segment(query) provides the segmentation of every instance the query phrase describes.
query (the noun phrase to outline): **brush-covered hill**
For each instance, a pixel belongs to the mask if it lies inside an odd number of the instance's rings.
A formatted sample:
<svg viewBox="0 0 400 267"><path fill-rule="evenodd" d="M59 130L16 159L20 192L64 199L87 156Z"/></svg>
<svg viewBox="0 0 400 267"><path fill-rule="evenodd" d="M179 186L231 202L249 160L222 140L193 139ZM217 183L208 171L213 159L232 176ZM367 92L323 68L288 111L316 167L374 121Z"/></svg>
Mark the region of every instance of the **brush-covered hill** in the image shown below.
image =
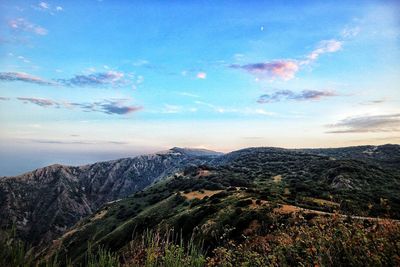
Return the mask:
<svg viewBox="0 0 400 267"><path fill-rule="evenodd" d="M395 169L400 171L400 146L393 144L385 144L387 145L375 146L370 145L366 146L357 146L338 148L332 148L310 149L300 149L299 151L316 154L328 156L341 159L352 159L359 160L367 162L387 168L387 167Z"/></svg>
<svg viewBox="0 0 400 267"><path fill-rule="evenodd" d="M14 177L6 177L0 178L0 227L4 229L9 228L15 223L18 237L35 245L48 242L60 236L67 228L72 226L79 220L91 214L105 203L126 197L135 192L141 190L164 177L181 169L188 165L205 163L221 154L214 151L176 148L154 154L103 162L77 167L72 166L54 165L42 168Z"/></svg>
<svg viewBox="0 0 400 267"><path fill-rule="evenodd" d="M381 163L381 154L376 162L369 155L367 161L357 155L353 159L347 149L322 151L318 150L290 150L275 148L249 148L222 155L204 164L189 166L168 176L147 188L118 201L105 204L93 214L79 222L40 255L48 257L57 254L60 259L71 258L73 263L84 262L89 245L93 248L104 248L113 252L126 264L135 260L137 253L130 254L135 238L147 231L162 231L172 228L182 240L198 240L209 257L209 266L218 266L218 260L235 263L235 257L243 257L241 250L255 245L255 250L246 251L262 262L250 266L276 265L277 259L291 265L301 260L305 264L315 264L309 258L315 251L328 256L326 265L333 266L338 263L354 265L348 257L362 257L361 253L379 253L368 245L375 243L383 249L381 262L394 264L399 235L398 229L378 238L381 221L376 217L400 219L400 176L393 168ZM383 147L391 162L399 161L399 146ZM356 244L356 232L367 244ZM384 238L394 238L394 247ZM357 245L366 250L356 252ZM345 242L336 244L340 249L335 250L334 242ZM359 152L359 148L349 148ZM340 247L347 243L350 247ZM265 257L270 253L271 258Z"/></svg>

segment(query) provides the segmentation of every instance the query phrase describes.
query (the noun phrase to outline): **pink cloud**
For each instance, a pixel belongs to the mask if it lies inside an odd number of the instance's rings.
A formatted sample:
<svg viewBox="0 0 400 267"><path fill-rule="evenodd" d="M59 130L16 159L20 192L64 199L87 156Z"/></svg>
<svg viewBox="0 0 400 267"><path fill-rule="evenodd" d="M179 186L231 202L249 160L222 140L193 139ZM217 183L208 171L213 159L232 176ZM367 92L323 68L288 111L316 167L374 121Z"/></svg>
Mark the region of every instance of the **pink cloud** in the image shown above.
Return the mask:
<svg viewBox="0 0 400 267"><path fill-rule="evenodd" d="M41 78L22 72L0 72L0 81L9 81L7 82L14 81L18 81L32 83L43 85L55 85L57 84L51 81L47 81Z"/></svg>
<svg viewBox="0 0 400 267"><path fill-rule="evenodd" d="M49 32L46 29L40 26L34 24L23 18L19 18L17 19L13 19L8 22L9 27L17 31L22 31L31 32L40 35L45 35Z"/></svg>
<svg viewBox="0 0 400 267"><path fill-rule="evenodd" d="M300 69L301 66L310 64L314 61L317 60L320 55L327 53L331 53L341 50L343 42L333 39L331 40L324 40L320 42L317 47L302 60L288 59L284 59L269 61L261 63L255 63L247 64L243 65L235 64L230 65L231 68L241 69L246 71L254 75L258 78L271 78L273 79L278 78L284 80L290 80L294 78L296 74Z"/></svg>
<svg viewBox="0 0 400 267"><path fill-rule="evenodd" d="M243 69L254 75L255 75L259 78L267 78L265 77L274 78L279 78L285 80L289 80L293 78L299 69L299 66L297 62L293 60L278 60L262 63L258 63L243 65L231 65L232 68L238 68Z"/></svg>
<svg viewBox="0 0 400 267"><path fill-rule="evenodd" d="M207 75L205 72L200 72L198 73L197 73L196 77L199 79L206 79Z"/></svg>
<svg viewBox="0 0 400 267"><path fill-rule="evenodd" d="M58 103L54 101L49 99L37 98L18 97L17 99L24 102L25 104L30 103L43 107L47 107L52 106L59 107L59 103Z"/></svg>

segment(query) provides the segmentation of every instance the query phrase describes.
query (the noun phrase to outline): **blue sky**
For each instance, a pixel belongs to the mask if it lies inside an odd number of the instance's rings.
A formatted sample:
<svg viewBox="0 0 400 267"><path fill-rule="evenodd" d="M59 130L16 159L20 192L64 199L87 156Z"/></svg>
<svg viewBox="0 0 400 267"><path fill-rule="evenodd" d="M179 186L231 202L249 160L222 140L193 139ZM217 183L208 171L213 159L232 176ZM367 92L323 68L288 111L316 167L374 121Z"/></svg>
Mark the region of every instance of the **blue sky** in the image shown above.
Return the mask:
<svg viewBox="0 0 400 267"><path fill-rule="evenodd" d="M92 1L0 1L0 175L11 175L53 163L79 164L158 151L175 146L208 148L225 152L251 146L310 147L333 147L366 144L400 143L400 5L394 1L280 1L239 1Z"/></svg>

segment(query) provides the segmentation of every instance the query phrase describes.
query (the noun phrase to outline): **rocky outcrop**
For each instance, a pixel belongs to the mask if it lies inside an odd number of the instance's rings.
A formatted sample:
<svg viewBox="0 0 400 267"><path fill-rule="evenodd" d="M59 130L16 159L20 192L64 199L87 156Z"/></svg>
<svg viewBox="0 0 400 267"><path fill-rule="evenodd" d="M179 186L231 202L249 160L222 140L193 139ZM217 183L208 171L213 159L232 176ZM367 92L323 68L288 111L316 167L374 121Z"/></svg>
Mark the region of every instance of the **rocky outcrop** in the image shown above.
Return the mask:
<svg viewBox="0 0 400 267"><path fill-rule="evenodd" d="M122 198L142 189L190 164L202 164L216 157L221 154L212 151L175 148L159 153L98 163L77 167L58 165L53 165L14 177L5 177L0 179L0 228L9 228L15 223L19 237L36 245L50 241L61 234L80 219L94 212L104 203Z"/></svg>

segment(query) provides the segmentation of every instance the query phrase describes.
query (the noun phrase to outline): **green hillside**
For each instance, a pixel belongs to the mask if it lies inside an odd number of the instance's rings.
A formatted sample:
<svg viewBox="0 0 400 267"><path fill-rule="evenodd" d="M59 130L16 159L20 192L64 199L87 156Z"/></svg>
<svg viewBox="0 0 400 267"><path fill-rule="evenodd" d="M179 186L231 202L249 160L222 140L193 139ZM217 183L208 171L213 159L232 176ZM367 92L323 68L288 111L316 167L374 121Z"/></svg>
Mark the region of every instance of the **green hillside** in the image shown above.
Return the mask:
<svg viewBox="0 0 400 267"><path fill-rule="evenodd" d="M220 257L232 257L227 262L237 257L236 261L247 263L245 258L253 254L261 262L242 266L280 265L279 262L291 265L301 259L305 265L316 264L334 265L354 261L363 255L354 255L356 242L366 243L358 253L371 253L378 258L371 258L370 266L378 262L386 266L398 262L399 228L396 220L379 220L374 217L400 219L400 176L391 168L358 159L341 159L300 151L266 148L251 148L227 154L206 165L188 167L183 171L167 177L150 187L127 198L105 205L91 216L81 221L40 255L56 255L60 259L71 259L74 265L86 261L88 245L93 249L102 248L116 253L122 262L128 264L131 257L121 257L132 249L132 243L143 237L143 233L149 230L160 234L174 231L174 237L184 243L191 241L199 246L210 266L238 266L216 264ZM329 259L316 255L328 249L330 245L334 245ZM271 255L259 252L257 242L265 243ZM369 247L373 239L381 247L382 251ZM347 247L334 243L347 238ZM389 223L392 228L384 227Z"/></svg>

